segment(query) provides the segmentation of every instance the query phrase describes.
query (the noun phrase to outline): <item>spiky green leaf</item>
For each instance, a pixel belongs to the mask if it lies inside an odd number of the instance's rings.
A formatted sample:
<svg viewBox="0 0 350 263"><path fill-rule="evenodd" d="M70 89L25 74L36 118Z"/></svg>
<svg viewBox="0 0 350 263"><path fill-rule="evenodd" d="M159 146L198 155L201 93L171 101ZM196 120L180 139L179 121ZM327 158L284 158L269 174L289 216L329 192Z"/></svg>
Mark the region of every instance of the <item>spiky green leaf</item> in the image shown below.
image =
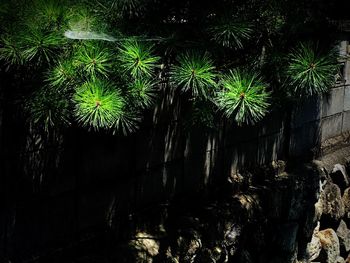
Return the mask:
<svg viewBox="0 0 350 263"><path fill-rule="evenodd" d="M267 86L257 75L246 72L241 72L238 70L234 70L227 74L222 81L222 90L218 92L215 100L219 109L222 110L227 117L234 117L238 125L247 124L253 124L262 119L267 114L269 105L270 93L265 90Z"/></svg>
<svg viewBox="0 0 350 263"><path fill-rule="evenodd" d="M287 86L293 96L301 97L324 93L328 91L335 82L335 76L339 67L338 65L336 52L332 51L322 53L315 47L310 44L302 44L302 43L290 53L288 57L287 76Z"/></svg>
<svg viewBox="0 0 350 263"><path fill-rule="evenodd" d="M209 93L214 91L216 86L215 77L216 79L215 68L213 62L209 57L208 53L200 54L199 53L187 52L187 53L180 55L178 59L178 64L173 66L171 69L171 79L174 85L180 87L183 92L190 91L194 97L202 97L206 98L209 94Z"/></svg>
<svg viewBox="0 0 350 263"><path fill-rule="evenodd" d="M119 49L119 53L118 57L122 67L124 71L131 74L131 76L135 78L148 77L152 76L159 60L159 57L153 54L153 47L141 42L134 40L130 40L123 42Z"/></svg>
<svg viewBox="0 0 350 263"><path fill-rule="evenodd" d="M78 121L82 126L95 129L95 130L111 128L117 121L123 117L124 111L125 101L120 91L107 82L96 79L85 83L77 89L73 99L75 106L75 115Z"/></svg>

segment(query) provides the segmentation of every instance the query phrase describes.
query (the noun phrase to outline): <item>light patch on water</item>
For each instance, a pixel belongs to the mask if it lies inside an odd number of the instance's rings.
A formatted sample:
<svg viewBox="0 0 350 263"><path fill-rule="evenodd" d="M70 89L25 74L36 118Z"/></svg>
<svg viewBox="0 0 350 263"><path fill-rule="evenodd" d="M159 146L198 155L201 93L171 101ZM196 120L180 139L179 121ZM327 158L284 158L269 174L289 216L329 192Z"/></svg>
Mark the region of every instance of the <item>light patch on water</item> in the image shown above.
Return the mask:
<svg viewBox="0 0 350 263"><path fill-rule="evenodd" d="M98 40L113 41L117 41L117 39L111 36L104 33L100 33L89 31L82 31L78 30L74 31L72 30L68 30L64 32L64 36L70 39L89 40Z"/></svg>

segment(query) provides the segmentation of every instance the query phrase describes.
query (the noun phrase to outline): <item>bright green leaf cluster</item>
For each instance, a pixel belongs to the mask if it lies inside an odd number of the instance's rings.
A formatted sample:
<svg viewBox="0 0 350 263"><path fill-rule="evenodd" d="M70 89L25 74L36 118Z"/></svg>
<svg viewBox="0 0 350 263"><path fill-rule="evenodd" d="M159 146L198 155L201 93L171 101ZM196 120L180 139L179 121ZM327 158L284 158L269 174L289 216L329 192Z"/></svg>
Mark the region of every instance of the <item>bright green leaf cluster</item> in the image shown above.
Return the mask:
<svg viewBox="0 0 350 263"><path fill-rule="evenodd" d="M82 68L83 72L85 72L88 76L95 77L99 76L103 77L107 77L110 72L113 65L112 60L113 55L110 50L109 50L98 43L92 42L85 45L79 48L74 58L74 59L77 64L77 66Z"/></svg>
<svg viewBox="0 0 350 263"><path fill-rule="evenodd" d="M215 90L216 84L215 79L216 77L215 68L212 61L207 53L201 54L195 53L186 53L179 56L178 60L178 64L174 65L171 70L171 77L173 84L181 88L182 91L185 92L190 91L193 97L201 97L206 98Z"/></svg>
<svg viewBox="0 0 350 263"><path fill-rule="evenodd" d="M287 85L293 96L301 97L321 94L328 91L335 81L335 75L338 69L337 57L334 51L328 52L324 54L320 53L317 48L313 48L311 44L301 44L289 54L288 59L289 64L287 70L288 80Z"/></svg>
<svg viewBox="0 0 350 263"><path fill-rule="evenodd" d="M155 87L156 85L152 80L146 79L136 79L134 82L130 83L129 88L128 86L128 91L130 95L136 103L138 105L142 108L145 109L151 107L154 103L157 95Z"/></svg>
<svg viewBox="0 0 350 263"><path fill-rule="evenodd" d="M254 9L251 5L240 4L236 7L226 1L224 15L213 4L198 12L191 4L187 8L169 2L149 8L149 2L142 0L123 0L75 1L35 0L29 1L6 1L0 13L1 17L0 60L5 63L7 71L12 66L18 80L18 87L28 88L32 95L25 104L34 124L42 123L46 131L53 127L76 121L82 126L97 130L104 129L126 133L134 131L138 128L144 112L155 105L160 90L165 93L170 91L162 88L168 85L181 91L187 95L192 123L214 123L218 108L227 117L233 117L239 125L256 123L268 113L273 90L274 96L289 95L298 98L325 93L333 85L338 68L337 57L333 51L321 53L318 48L308 44L301 44L287 55L291 44L285 40L278 41L284 45L276 51L280 60L271 58L273 44L287 25L287 18L282 9L275 12L267 6L260 5L262 13L256 18L243 12ZM232 70L227 74L223 73L234 68L249 68L252 72ZM244 45L254 37L257 45ZM264 75L271 85L265 84L259 76ZM158 6L164 15L155 16ZM278 95L279 86L286 88ZM287 62L284 68L279 65L283 62ZM210 49L211 55L204 51ZM172 10L168 15L166 10Z"/></svg>
<svg viewBox="0 0 350 263"><path fill-rule="evenodd" d="M149 46L145 44L135 40L129 40L124 42L119 49L119 55L118 57L122 67L126 73L130 73L133 78L151 77L156 67L160 57L153 55L153 50L152 46Z"/></svg>
<svg viewBox="0 0 350 263"><path fill-rule="evenodd" d="M98 80L93 80L85 83L80 87L77 90L73 98L75 105L75 115L78 121L82 126L91 127L97 130L101 128L107 129L112 127L121 117L124 113L125 100L122 96L120 91L107 82Z"/></svg>
<svg viewBox="0 0 350 263"><path fill-rule="evenodd" d="M253 124L262 119L268 111L270 95L270 93L266 91L267 85L261 81L261 79L255 74L234 70L224 77L222 84L223 89L217 94L216 101L218 106L224 113L228 117L234 116L235 120L239 125L246 124Z"/></svg>
<svg viewBox="0 0 350 263"><path fill-rule="evenodd" d="M243 48L243 44L245 40L249 40L251 37L253 32L252 27L249 23L244 22L240 21L236 21L232 18L227 18L225 19L221 19L220 22L210 28L210 32L212 36L212 40L225 47L233 48L235 49L239 49Z"/></svg>

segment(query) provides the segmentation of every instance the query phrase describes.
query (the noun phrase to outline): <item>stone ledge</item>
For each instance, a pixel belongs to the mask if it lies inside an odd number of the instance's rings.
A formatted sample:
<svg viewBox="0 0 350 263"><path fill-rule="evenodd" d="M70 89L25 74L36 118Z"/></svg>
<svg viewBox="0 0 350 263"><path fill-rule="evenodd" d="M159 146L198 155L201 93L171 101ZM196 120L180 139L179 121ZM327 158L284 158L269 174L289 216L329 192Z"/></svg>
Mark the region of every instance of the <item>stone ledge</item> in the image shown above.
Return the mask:
<svg viewBox="0 0 350 263"><path fill-rule="evenodd" d="M324 163L324 167L328 170L326 171L331 171L335 163L345 164L350 161L350 132L348 132L341 135L327 140L322 143L321 147L320 156L318 159L322 161Z"/></svg>

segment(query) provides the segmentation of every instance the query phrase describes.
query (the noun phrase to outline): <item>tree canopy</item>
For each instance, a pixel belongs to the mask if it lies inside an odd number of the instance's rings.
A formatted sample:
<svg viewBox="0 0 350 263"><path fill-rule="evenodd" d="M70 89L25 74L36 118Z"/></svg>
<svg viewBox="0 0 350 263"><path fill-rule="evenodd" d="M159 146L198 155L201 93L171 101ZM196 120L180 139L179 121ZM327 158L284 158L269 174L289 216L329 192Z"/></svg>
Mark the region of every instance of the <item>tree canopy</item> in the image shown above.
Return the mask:
<svg viewBox="0 0 350 263"><path fill-rule="evenodd" d="M103 130L128 133L136 130L146 112L155 106L164 83L172 89L179 90L178 95L192 104L193 114L209 126L215 118L232 118L240 125L251 125L263 119L274 106L275 99L292 100L324 93L333 85L338 68L337 55L334 51L335 29L331 23L335 4L330 1L281 0L256 1L227 0L211 1L187 0L98 0L88 1L23 0L19 1L2 1L0 11L0 48L1 70L12 76L13 81L0 89L13 90L20 100L28 120L47 131L75 123L90 130Z"/></svg>

